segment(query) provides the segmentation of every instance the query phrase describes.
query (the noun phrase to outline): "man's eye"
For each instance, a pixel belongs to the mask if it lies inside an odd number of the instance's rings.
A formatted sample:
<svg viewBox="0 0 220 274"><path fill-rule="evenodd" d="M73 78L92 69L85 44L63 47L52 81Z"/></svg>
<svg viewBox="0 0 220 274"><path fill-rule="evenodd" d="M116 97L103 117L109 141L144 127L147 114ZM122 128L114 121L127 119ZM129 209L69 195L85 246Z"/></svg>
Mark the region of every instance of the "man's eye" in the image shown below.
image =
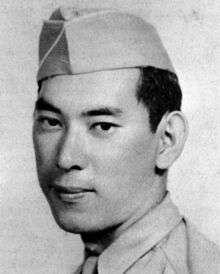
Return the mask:
<svg viewBox="0 0 220 274"><path fill-rule="evenodd" d="M54 118L46 117L39 117L37 120L38 124L40 124L40 127L44 130L52 130L61 128L61 123L58 119Z"/></svg>
<svg viewBox="0 0 220 274"><path fill-rule="evenodd" d="M95 123L91 128L100 134L108 134L112 133L115 129L115 128L120 126L117 125L112 123L106 122L98 122L100 123Z"/></svg>
<svg viewBox="0 0 220 274"><path fill-rule="evenodd" d="M107 123L101 123L95 127L103 131L109 131L113 126L113 124Z"/></svg>

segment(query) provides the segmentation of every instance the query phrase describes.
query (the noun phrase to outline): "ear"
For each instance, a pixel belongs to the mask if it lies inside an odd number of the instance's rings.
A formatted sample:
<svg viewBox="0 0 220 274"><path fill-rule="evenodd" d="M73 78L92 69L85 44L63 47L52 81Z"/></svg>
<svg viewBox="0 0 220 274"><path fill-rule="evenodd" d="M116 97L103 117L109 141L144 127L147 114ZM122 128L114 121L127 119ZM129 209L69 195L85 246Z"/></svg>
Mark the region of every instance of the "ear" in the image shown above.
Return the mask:
<svg viewBox="0 0 220 274"><path fill-rule="evenodd" d="M188 135L188 124L186 119L184 115L181 111L174 111L165 115L164 115L158 127L157 132L159 138L157 155L156 164L157 168L162 169L168 169L173 163L180 155L183 149L186 140Z"/></svg>

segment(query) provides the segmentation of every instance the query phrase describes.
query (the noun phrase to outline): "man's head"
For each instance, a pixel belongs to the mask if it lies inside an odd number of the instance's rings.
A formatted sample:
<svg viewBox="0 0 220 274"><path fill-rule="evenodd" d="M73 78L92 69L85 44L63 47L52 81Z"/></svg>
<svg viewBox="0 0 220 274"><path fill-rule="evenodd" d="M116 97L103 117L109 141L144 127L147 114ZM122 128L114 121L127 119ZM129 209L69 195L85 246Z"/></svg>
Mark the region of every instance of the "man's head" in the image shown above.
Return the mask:
<svg viewBox="0 0 220 274"><path fill-rule="evenodd" d="M58 224L66 230L79 233L97 231L120 225L128 220L147 202L152 203L163 195L166 187L164 178L158 170L167 170L181 152L186 137L186 122L180 110L181 100L181 92L170 61L153 27L137 17L113 11L73 11L69 13L65 10L66 22L62 13L60 9L52 15L52 20L45 23L41 36L40 53L40 65L38 73L39 95L36 105L33 135L35 147L39 180L43 191L47 198Z"/></svg>

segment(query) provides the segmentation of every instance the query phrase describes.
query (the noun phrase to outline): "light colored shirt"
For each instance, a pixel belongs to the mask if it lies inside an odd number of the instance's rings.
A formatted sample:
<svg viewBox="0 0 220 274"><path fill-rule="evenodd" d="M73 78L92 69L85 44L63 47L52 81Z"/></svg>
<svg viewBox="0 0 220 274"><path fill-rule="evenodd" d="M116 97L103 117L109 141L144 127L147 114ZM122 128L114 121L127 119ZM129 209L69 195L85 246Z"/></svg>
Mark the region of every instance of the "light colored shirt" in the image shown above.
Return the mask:
<svg viewBox="0 0 220 274"><path fill-rule="evenodd" d="M193 227L185 218L181 216L177 208L171 200L168 194L160 204L143 215L119 235L119 237L108 247L103 251L99 257L97 266L98 274L120 274L124 273L133 274L139 274L143 273L154 274L177 274L184 274L188 273L193 274L220 274L220 252L215 244L208 240ZM75 273L81 273L81 266Z"/></svg>

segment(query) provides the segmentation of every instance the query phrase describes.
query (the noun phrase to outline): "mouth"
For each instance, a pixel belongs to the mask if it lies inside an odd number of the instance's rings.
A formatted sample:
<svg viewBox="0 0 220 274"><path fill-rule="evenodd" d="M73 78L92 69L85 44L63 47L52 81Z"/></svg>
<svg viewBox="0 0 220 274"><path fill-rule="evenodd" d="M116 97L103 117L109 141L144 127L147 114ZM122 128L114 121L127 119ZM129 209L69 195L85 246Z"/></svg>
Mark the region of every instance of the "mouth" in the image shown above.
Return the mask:
<svg viewBox="0 0 220 274"><path fill-rule="evenodd" d="M68 203L73 203L77 200L82 199L85 195L89 193L94 192L94 190L92 189L83 188L79 187L65 187L57 185L52 185L51 188L53 192L56 196L57 197L62 201Z"/></svg>

